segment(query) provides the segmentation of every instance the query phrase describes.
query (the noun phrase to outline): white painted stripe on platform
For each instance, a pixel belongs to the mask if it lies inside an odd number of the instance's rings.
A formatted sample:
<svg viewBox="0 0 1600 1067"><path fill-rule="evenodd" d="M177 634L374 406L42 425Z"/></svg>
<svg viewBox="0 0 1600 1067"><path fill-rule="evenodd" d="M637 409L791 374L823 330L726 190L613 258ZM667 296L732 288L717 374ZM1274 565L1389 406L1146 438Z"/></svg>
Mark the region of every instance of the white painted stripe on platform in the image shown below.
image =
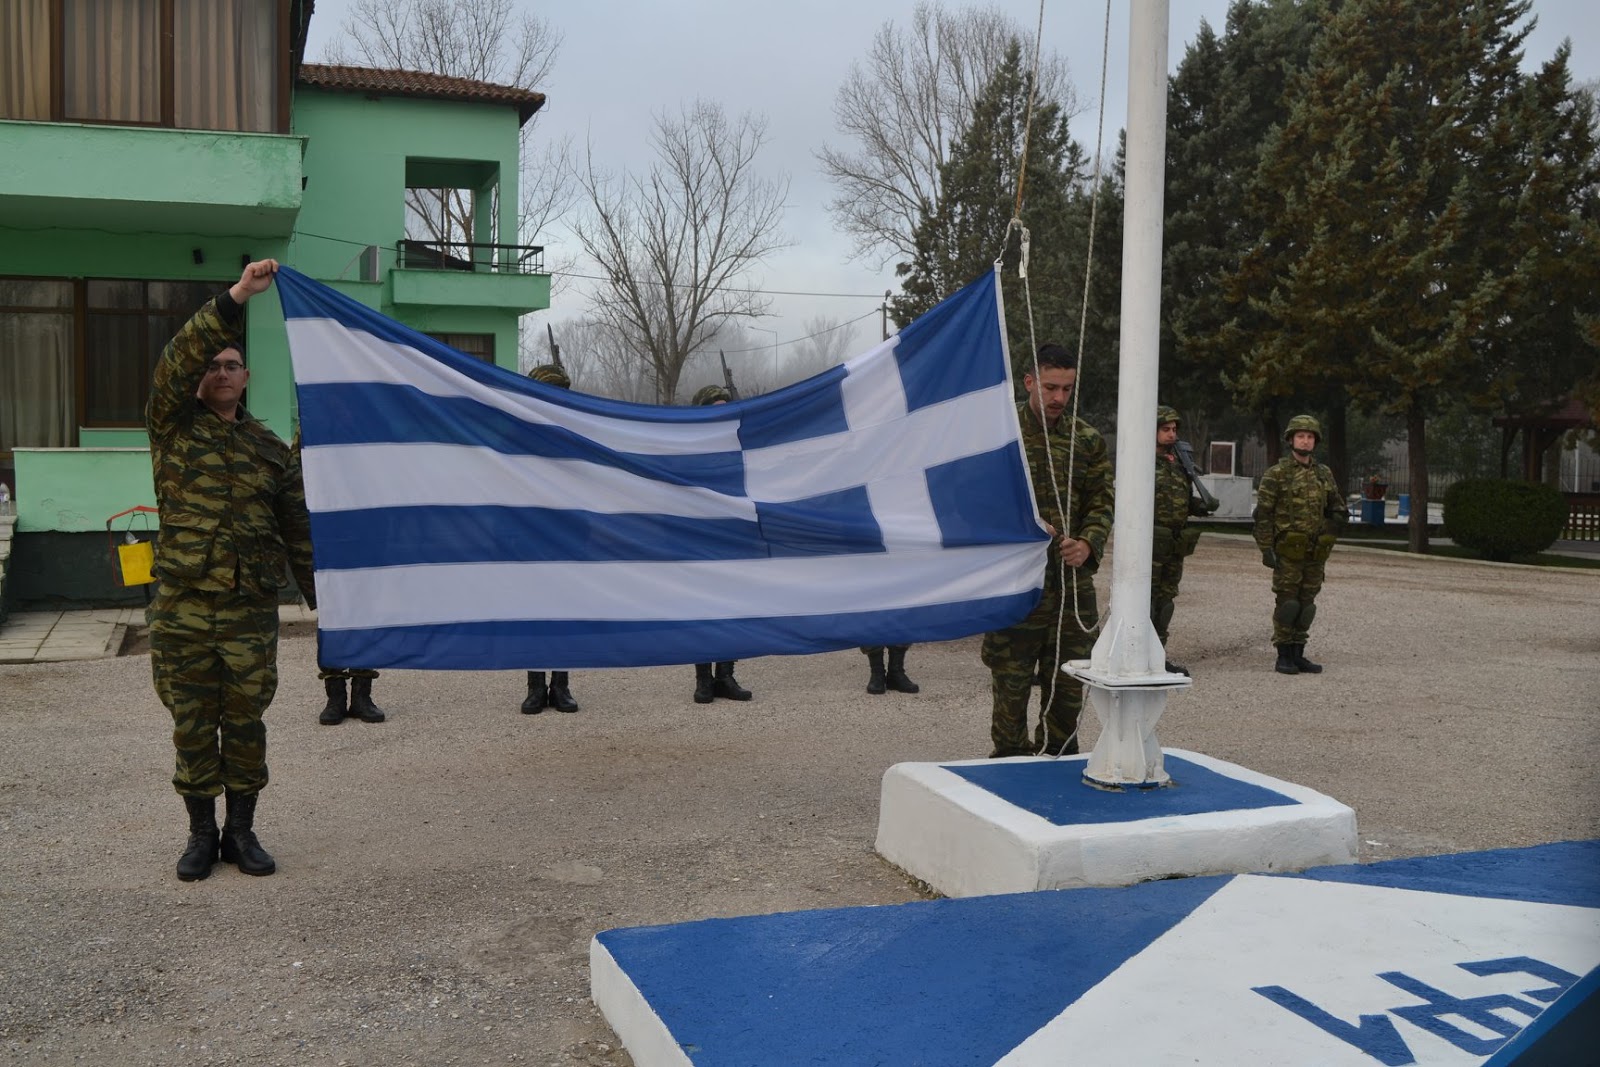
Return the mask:
<svg viewBox="0 0 1600 1067"><path fill-rule="evenodd" d="M1321 1067L1370 1067L1376 1060L1356 1045L1336 1037L1254 991L1259 986L1283 986L1356 1030L1363 1018L1422 1001L1378 976L1397 971L1462 999L1519 994L1545 983L1523 972L1478 977L1458 964L1518 954L1582 975L1600 964L1600 916L1594 909L1309 880L1240 876L1002 1059L996 1067L1058 1067L1069 1048L1074 1061L1161 1065L1315 1064ZM1485 1059L1417 1026L1384 1015L1385 1023L1422 1067L1467 1067ZM1160 1006L1160 1026L1135 1025L1131 1004ZM1495 1036L1463 1018L1446 1016L1451 1024L1483 1037ZM1520 1028L1531 1020L1511 1010L1501 1017Z"/></svg>

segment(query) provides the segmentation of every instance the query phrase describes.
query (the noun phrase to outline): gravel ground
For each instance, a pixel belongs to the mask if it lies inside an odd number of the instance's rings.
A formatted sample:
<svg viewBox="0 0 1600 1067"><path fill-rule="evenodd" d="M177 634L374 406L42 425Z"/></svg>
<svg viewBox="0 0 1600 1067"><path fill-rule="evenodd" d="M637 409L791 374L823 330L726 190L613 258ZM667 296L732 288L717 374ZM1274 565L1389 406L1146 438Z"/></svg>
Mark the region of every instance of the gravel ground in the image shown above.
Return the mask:
<svg viewBox="0 0 1600 1067"><path fill-rule="evenodd" d="M282 683L270 717L273 784L262 797L257 826L280 871L255 879L222 865L206 882L180 884L172 872L186 832L182 805L170 789L169 719L150 688L148 656L0 670L0 1060L18 1064L631 1064L588 998L587 943L598 930L711 917L917 900L919 888L873 853L879 779L890 764L985 755L989 699L976 638L913 649L909 665L921 695L865 696L865 660L856 652L745 662L738 673L756 701L694 706L689 667L576 672L579 715L520 716L520 674L387 671L376 687L390 722L320 727L313 638L290 632L281 646ZM1364 861L1600 836L1594 767L1600 751L1600 572L1514 568L1343 547L1333 559L1310 654L1328 665L1322 676L1281 677L1271 671L1268 576L1246 539L1208 534L1188 569L1170 653L1193 668L1197 684L1168 707L1161 739L1325 791L1356 808Z"/></svg>

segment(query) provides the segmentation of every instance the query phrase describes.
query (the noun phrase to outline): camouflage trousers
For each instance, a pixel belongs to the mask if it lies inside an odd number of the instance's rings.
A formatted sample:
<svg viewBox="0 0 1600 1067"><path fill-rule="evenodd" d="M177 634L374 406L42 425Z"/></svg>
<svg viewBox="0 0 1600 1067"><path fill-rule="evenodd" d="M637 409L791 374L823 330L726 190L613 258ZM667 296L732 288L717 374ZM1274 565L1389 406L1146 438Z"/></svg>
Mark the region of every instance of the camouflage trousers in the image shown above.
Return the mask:
<svg viewBox="0 0 1600 1067"><path fill-rule="evenodd" d="M1070 587L1066 594L1065 614L1057 634L1061 597L1057 582L1049 578L1039 604L1020 624L985 635L980 656L991 672L993 758L1039 753L1070 754L1078 752L1076 733L1083 702L1082 684L1059 670L1065 660L1087 658L1092 651L1098 627L1098 610L1092 580L1086 577L1077 581L1077 620ZM1036 677L1041 687L1042 714L1030 740L1028 729L1029 704Z"/></svg>
<svg viewBox="0 0 1600 1067"><path fill-rule="evenodd" d="M1179 553L1160 559L1153 559L1151 581L1151 618L1158 637L1163 645L1167 643L1170 625L1174 610L1174 602L1178 594L1184 568L1185 557Z"/></svg>
<svg viewBox="0 0 1600 1067"><path fill-rule="evenodd" d="M378 671L372 669L350 668L319 668L318 675L318 680L337 679L376 679L379 675Z"/></svg>
<svg viewBox="0 0 1600 1067"><path fill-rule="evenodd" d="M173 717L176 769L172 781L177 792L183 796L214 797L225 790L246 795L260 791L268 782L264 714L277 688L278 605L275 598L244 594L199 592L161 582L150 607L150 642L153 679L157 694Z"/></svg>
<svg viewBox="0 0 1600 1067"><path fill-rule="evenodd" d="M1315 600L1324 582L1326 562L1312 560L1290 561L1280 557L1273 572L1272 589L1276 597L1273 618L1273 645L1303 643L1307 641L1309 629L1316 612Z"/></svg>

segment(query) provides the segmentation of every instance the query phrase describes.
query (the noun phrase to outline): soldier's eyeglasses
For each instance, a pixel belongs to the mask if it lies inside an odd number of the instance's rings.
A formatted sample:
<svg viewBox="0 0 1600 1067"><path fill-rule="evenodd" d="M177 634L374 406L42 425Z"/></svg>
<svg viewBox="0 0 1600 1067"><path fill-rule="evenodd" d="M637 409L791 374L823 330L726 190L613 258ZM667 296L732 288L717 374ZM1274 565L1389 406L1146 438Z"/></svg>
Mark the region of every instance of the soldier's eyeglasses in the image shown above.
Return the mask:
<svg viewBox="0 0 1600 1067"><path fill-rule="evenodd" d="M206 373L214 373L221 372L229 374L236 374L244 369L244 363L233 360L215 361L208 364Z"/></svg>

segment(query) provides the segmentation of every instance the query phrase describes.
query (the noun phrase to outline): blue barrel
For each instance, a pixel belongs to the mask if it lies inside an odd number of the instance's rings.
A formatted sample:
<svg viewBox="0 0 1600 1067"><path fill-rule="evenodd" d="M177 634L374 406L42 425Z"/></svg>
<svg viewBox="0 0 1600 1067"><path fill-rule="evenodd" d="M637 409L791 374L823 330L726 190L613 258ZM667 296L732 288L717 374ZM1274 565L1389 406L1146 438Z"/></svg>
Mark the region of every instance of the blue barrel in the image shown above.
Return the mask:
<svg viewBox="0 0 1600 1067"><path fill-rule="evenodd" d="M1363 523L1375 526L1382 526L1385 521L1386 502L1382 500L1361 500L1361 518Z"/></svg>
<svg viewBox="0 0 1600 1067"><path fill-rule="evenodd" d="M1405 518L1409 516L1410 512L1410 497L1409 493L1402 493L1398 495L1398 517Z"/></svg>

